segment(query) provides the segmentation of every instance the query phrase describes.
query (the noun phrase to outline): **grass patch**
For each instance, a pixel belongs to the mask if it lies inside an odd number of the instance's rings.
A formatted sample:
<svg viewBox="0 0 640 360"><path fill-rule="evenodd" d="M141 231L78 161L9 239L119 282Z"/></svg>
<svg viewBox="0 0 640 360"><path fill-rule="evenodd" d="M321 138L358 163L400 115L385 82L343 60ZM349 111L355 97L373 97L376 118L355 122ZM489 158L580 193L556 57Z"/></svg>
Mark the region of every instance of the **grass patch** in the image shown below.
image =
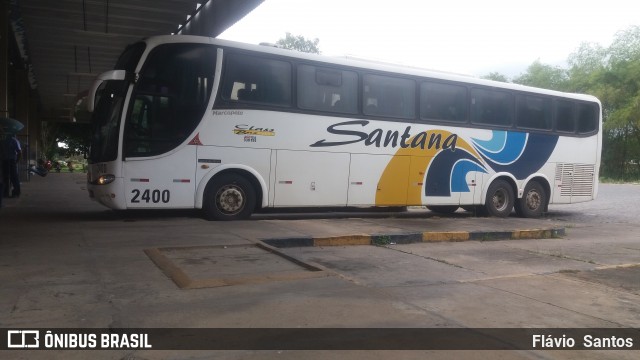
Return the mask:
<svg viewBox="0 0 640 360"><path fill-rule="evenodd" d="M599 182L605 184L623 184L636 185L640 185L640 179L613 179L615 178L601 177L603 178L599 178Z"/></svg>
<svg viewBox="0 0 640 360"><path fill-rule="evenodd" d="M376 246L386 246L391 244L391 237L388 235L381 235L379 236L373 236L372 239L372 244Z"/></svg>

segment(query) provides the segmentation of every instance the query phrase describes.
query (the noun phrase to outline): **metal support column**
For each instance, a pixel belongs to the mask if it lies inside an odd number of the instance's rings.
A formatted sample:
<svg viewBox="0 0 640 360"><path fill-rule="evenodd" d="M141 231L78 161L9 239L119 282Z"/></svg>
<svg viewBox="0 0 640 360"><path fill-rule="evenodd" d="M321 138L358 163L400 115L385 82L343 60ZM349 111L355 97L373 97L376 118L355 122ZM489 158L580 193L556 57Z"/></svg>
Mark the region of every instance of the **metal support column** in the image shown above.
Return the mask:
<svg viewBox="0 0 640 360"><path fill-rule="evenodd" d="M9 23L9 0L0 0L0 117L9 117L8 102L8 69Z"/></svg>
<svg viewBox="0 0 640 360"><path fill-rule="evenodd" d="M29 173L27 172L29 160L32 160L32 152L30 138L31 131L30 100L30 87L28 79L28 74L26 70L22 69L18 70L15 70L15 118L23 123L25 126L18 135L18 139L20 140L22 147L22 156L18 165L20 177L20 181L29 181Z"/></svg>

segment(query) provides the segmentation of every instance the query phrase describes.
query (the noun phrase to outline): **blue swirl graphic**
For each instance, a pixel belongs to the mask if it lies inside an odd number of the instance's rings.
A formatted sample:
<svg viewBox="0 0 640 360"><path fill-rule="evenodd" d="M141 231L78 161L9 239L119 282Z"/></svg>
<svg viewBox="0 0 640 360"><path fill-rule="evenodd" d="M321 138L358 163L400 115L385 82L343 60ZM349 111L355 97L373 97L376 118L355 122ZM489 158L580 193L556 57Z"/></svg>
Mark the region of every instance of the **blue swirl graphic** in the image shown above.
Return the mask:
<svg viewBox="0 0 640 360"><path fill-rule="evenodd" d="M517 161L507 165L489 162L489 164L495 172L507 172L512 174L516 179L521 180L538 171L548 160L558 142L559 135L549 135L532 133L528 135L528 140L525 147Z"/></svg>
<svg viewBox="0 0 640 360"><path fill-rule="evenodd" d="M512 132L493 130L492 140L481 140L473 138L472 139L476 149L485 157L491 159L493 162L504 165L510 164L514 162L519 158L523 151L527 142L527 133L516 132Z"/></svg>
<svg viewBox="0 0 640 360"><path fill-rule="evenodd" d="M477 163L466 159L464 159L457 162L453 167L451 175L451 192L471 192L466 181L466 176L469 172L474 171L483 173L487 173L485 169Z"/></svg>
<svg viewBox="0 0 640 360"><path fill-rule="evenodd" d="M474 146L489 166L496 172L506 172L512 174L516 179L521 180L538 171L548 160L556 146L559 136L546 134L513 132L493 131L494 136L491 140L487 141L472 139ZM486 148L496 149L501 141L503 145L499 152L491 152Z"/></svg>
<svg viewBox="0 0 640 360"><path fill-rule="evenodd" d="M443 150L436 155L431 163L427 172L425 187L425 196L451 196L451 191L460 192L468 192L470 191L466 183L466 174L471 171L475 171L486 172L484 168L473 155L461 149L455 151L449 150Z"/></svg>
<svg viewBox="0 0 640 360"><path fill-rule="evenodd" d="M493 130L491 140L481 140L472 138L473 145L482 159L478 158L466 151L459 149L455 151L450 150L444 150L435 155L428 169L424 190L426 196L451 196L451 192L470 192L466 179L467 174L473 171L483 173L488 173L488 166L495 172L504 172L512 174L516 179L521 180L538 171L546 163L556 147L559 136L545 134L502 131Z"/></svg>
<svg viewBox="0 0 640 360"><path fill-rule="evenodd" d="M497 153L503 148L506 141L507 135L507 131L501 131L493 130L492 133L492 138L489 140L483 140L472 138L474 144L476 148L480 148L487 152Z"/></svg>

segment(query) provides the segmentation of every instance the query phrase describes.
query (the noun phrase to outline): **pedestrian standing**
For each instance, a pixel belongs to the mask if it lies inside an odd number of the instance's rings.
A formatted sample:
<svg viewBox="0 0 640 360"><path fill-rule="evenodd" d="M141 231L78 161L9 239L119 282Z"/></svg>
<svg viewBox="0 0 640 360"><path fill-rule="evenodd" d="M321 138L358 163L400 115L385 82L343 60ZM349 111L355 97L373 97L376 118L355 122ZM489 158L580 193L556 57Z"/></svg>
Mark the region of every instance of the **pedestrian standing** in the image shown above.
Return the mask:
<svg viewBox="0 0 640 360"><path fill-rule="evenodd" d="M5 144L5 158L4 162L5 180L8 174L9 181L5 184L5 194L9 193L12 186L11 197L19 197L21 192L18 170L18 162L20 159L22 152L20 144L15 134L10 134L6 137Z"/></svg>

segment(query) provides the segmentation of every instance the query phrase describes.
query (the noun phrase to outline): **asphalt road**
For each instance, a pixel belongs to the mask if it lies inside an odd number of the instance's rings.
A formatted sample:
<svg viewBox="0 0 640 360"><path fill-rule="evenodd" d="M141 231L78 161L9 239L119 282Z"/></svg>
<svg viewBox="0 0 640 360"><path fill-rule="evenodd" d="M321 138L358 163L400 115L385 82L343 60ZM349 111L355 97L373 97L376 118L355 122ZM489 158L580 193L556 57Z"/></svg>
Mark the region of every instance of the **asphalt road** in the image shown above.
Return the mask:
<svg viewBox="0 0 640 360"><path fill-rule="evenodd" d="M550 205L548 218L572 222L598 224L631 224L640 225L640 185L632 184L600 184L598 195L596 201L565 205Z"/></svg>

